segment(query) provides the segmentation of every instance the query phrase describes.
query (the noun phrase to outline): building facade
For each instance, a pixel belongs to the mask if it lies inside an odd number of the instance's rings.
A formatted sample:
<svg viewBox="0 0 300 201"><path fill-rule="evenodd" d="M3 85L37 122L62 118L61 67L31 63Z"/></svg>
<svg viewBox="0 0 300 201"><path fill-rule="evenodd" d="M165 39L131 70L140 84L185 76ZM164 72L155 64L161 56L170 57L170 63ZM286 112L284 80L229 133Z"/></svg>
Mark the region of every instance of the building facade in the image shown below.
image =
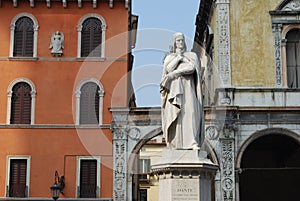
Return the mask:
<svg viewBox="0 0 300 201"><path fill-rule="evenodd" d="M1 0L0 5L0 69L1 73L0 88L0 142L1 146L0 157L0 194L1 200L16 200L20 198L34 199L39 198L43 200L51 197L50 188L55 180L62 187L61 198L80 199L92 198L96 200L110 200L114 197L113 186L113 152L111 128L112 115L109 108L114 107L128 107L131 85L129 80L132 61L131 50L133 46L130 31L132 27L130 1L94 1L71 0L55 1L48 0L44 1L11 1Z"/></svg>

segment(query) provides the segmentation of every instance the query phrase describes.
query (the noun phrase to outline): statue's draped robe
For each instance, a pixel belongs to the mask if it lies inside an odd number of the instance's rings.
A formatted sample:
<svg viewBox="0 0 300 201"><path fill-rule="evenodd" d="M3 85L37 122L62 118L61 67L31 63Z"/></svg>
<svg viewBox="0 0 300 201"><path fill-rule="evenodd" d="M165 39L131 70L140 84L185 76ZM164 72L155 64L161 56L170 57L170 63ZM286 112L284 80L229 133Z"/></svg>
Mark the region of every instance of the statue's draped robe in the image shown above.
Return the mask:
<svg viewBox="0 0 300 201"><path fill-rule="evenodd" d="M163 133L169 148L174 149L197 149L202 144L203 136L203 125L201 121L203 121L202 99L201 86L201 72L198 59L196 54L192 52L186 52L182 55L190 60L190 62L184 62L179 60L175 53L169 54L164 61L164 69L161 83L162 95L162 125ZM172 72L177 74L178 77L174 79L168 79L167 75Z"/></svg>

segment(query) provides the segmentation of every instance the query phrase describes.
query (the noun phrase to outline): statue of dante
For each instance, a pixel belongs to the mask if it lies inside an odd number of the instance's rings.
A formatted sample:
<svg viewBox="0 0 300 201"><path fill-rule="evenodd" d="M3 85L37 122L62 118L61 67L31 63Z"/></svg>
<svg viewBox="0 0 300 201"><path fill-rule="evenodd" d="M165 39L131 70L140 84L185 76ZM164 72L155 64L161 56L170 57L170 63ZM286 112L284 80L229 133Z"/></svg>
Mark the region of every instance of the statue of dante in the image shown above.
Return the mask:
<svg viewBox="0 0 300 201"><path fill-rule="evenodd" d="M199 61L197 55L193 52L186 51L185 36L181 33L175 33L173 36L173 47L170 54L167 55L164 60L164 68L162 78L160 85L160 90L162 98L162 130L169 149L199 149L204 138L203 123L202 124L203 119L202 98L201 75L201 69L199 65Z"/></svg>

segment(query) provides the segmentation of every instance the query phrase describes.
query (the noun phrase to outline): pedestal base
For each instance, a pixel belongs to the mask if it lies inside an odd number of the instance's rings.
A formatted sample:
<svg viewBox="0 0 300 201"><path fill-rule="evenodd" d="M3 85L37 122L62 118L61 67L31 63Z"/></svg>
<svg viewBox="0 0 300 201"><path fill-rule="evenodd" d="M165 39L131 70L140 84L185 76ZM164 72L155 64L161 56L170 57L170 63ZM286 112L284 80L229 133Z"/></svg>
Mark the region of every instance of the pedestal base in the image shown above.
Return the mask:
<svg viewBox="0 0 300 201"><path fill-rule="evenodd" d="M157 174L159 177L159 201L211 201L213 193L212 191L212 187L214 184L214 176L216 171L218 167L211 162L207 157L206 152L197 150L167 150L162 152L162 158L157 164L153 164L151 168L153 173Z"/></svg>

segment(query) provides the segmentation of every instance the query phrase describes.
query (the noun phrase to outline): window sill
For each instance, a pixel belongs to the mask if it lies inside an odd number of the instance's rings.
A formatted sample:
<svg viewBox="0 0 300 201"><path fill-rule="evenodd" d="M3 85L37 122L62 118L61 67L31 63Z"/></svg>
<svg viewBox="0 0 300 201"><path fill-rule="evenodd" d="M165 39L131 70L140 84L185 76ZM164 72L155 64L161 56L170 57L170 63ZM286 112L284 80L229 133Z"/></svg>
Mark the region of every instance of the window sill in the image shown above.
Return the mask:
<svg viewBox="0 0 300 201"><path fill-rule="evenodd" d="M75 60L80 61L96 61L94 62L104 61L107 59L102 57L101 58L99 57L79 57Z"/></svg>
<svg viewBox="0 0 300 201"><path fill-rule="evenodd" d="M39 59L36 57L10 57L7 59L15 61L15 60L19 61L18 60L35 61Z"/></svg>

